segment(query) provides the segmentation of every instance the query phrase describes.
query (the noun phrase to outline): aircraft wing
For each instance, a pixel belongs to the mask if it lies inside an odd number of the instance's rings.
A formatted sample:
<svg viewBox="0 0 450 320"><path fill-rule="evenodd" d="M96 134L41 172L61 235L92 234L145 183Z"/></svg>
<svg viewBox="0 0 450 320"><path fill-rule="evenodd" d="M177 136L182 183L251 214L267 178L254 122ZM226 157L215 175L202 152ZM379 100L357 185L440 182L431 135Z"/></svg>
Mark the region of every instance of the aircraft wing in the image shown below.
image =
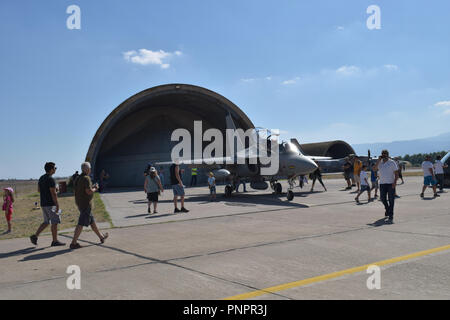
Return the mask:
<svg viewBox="0 0 450 320"><path fill-rule="evenodd" d="M315 156L305 156L305 157L310 159L313 160L320 160L318 161L327 160L337 160L339 159L335 159L331 157Z"/></svg>
<svg viewBox="0 0 450 320"><path fill-rule="evenodd" d="M191 167L205 167L216 166L224 164L226 164L226 162L230 162L233 161L233 157L216 157L212 158L193 159L185 160L180 160L178 161L179 165L187 165ZM160 162L154 163L157 165L170 165L174 163L174 161L166 161L164 162Z"/></svg>

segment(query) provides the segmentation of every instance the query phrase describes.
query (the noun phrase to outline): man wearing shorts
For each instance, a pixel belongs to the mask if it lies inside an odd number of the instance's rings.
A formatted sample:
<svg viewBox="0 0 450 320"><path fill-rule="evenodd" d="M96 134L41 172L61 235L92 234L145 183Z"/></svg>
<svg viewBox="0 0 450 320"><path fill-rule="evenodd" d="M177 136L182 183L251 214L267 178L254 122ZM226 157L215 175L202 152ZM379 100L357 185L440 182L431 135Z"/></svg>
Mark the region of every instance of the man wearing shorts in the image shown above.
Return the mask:
<svg viewBox="0 0 450 320"><path fill-rule="evenodd" d="M180 170L178 161L174 163L173 163L170 168L170 179L174 196L173 200L175 208L173 213L185 212L189 212L189 210L185 209L184 206L184 199L185 195L184 188L181 178L180 174ZM181 205L181 209L178 209L177 204L178 197L180 197Z"/></svg>
<svg viewBox="0 0 450 320"><path fill-rule="evenodd" d="M51 225L52 241L51 246L64 246L65 244L58 241L57 236L57 228L60 223L60 219L58 214L59 210L59 206L56 189L56 182L52 176L55 174L57 168L53 162L47 162L44 167L46 173L40 177L38 184L38 191L40 194L40 202L43 213L44 222L39 227L36 233L29 238L34 245L37 245L37 241L40 234L50 223Z"/></svg>
<svg viewBox="0 0 450 320"><path fill-rule="evenodd" d="M422 167L424 175L424 183L420 197L424 198L424 193L427 187L430 186L432 187L434 194L434 198L439 197L437 193L436 188L437 183L435 175L433 163L431 161L431 156L427 155L424 162L422 163Z"/></svg>
<svg viewBox="0 0 450 320"><path fill-rule="evenodd" d="M70 248L75 249L81 248L77 241L84 227L90 226L99 238L101 243L103 244L109 233L101 234L96 225L92 212L92 201L94 193L98 190L98 185L93 186L90 176L91 170L90 162L84 162L81 166L82 173L74 183L75 201L80 213L78 224L75 230L73 239Z"/></svg>
<svg viewBox="0 0 450 320"><path fill-rule="evenodd" d="M348 156L347 158L346 156L345 161L346 161L343 166L344 173L344 177L347 183L347 186L345 190L349 190L352 188L352 184L351 179L353 179L353 166L349 160Z"/></svg>

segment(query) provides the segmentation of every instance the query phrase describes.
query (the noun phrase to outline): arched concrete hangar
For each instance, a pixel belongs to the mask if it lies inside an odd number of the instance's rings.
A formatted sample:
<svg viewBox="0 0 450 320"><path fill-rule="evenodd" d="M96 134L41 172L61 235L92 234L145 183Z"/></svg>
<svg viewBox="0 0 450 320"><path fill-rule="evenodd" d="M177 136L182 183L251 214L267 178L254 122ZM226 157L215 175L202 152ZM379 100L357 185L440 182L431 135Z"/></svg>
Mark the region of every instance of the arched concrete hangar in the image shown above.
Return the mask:
<svg viewBox="0 0 450 320"><path fill-rule="evenodd" d="M130 187L143 186L143 173L148 163L170 161L171 150L178 142L171 142L171 135L174 130L180 128L185 128L193 134L194 121L201 120L203 132L210 128L221 129L225 137L226 123L225 117L230 113L237 128L246 130L255 126L241 109L232 102L219 94L201 87L185 84L167 84L148 89L134 95L115 108L99 127L90 145L86 158L91 163L95 180L97 180L102 169L106 170L110 177L108 185L112 187ZM350 145L342 141L333 141L320 143L304 144L300 146L305 154L319 156L330 156L334 158L341 158L354 152ZM206 169L199 168L198 183L206 182ZM189 186L191 171L187 168L182 181ZM165 183L169 184L169 166L164 166L165 172ZM210 143L204 142L203 148Z"/></svg>
<svg viewBox="0 0 450 320"><path fill-rule="evenodd" d="M345 158L347 156L351 154L356 154L353 148L349 144L344 141L340 140L323 142L316 143L302 144L301 149L305 155L331 157L335 159Z"/></svg>
<svg viewBox="0 0 450 320"><path fill-rule="evenodd" d="M179 142L171 142L171 133L178 128L184 128L190 131L193 138L193 126L195 120L202 120L203 131L212 128L221 129L225 135L226 123L225 116L230 113L237 128L247 129L254 128L253 124L241 109L224 97L212 91L198 86L183 84L167 84L145 90L129 98L112 111L97 131L91 143L85 160L91 162L95 179L97 179L102 169L110 174L109 186L120 187L143 186L143 172L148 162L169 161L172 147ZM185 184L189 184L191 174L189 168L185 173L183 179ZM199 182L204 182L207 178L205 172L201 169L199 173ZM169 177L168 166L165 166L165 182L168 183ZM210 143L205 141L204 147Z"/></svg>

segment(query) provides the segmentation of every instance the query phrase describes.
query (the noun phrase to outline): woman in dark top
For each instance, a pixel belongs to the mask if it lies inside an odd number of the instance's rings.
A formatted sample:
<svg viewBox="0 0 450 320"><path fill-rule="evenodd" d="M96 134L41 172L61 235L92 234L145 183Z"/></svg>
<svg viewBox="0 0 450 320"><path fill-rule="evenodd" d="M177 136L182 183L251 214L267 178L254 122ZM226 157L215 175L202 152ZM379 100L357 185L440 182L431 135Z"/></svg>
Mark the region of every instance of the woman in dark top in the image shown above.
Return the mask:
<svg viewBox="0 0 450 320"><path fill-rule="evenodd" d="M322 180L322 177L319 165L316 170L310 174L310 179L312 179L312 184L311 191L309 192L313 192L314 184L315 186L315 181L318 179L321 184L326 192L327 190ZM318 165L317 162L316 164Z"/></svg>

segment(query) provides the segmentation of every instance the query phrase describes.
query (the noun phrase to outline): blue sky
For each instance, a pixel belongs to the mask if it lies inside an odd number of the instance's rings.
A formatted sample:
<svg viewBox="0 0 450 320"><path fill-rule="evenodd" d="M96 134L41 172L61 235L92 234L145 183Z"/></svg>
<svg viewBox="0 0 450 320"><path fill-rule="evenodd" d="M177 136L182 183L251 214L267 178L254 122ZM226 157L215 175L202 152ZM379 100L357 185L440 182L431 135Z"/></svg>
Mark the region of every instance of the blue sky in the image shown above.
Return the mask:
<svg viewBox="0 0 450 320"><path fill-rule="evenodd" d="M175 82L199 85L220 93L238 105L257 126L282 129L283 138L295 137L302 142L343 139L351 143L379 142L427 137L450 131L450 19L450 1L306 1L216 0L176 1L96 1L76 0L20 1L5 0L0 2L0 95L2 147L0 178L34 178L39 176L46 161L57 162L59 176L72 174L84 159L91 140L101 123L115 107L132 95L153 86ZM369 30L366 26L367 6L377 4L381 10L381 30ZM67 7L74 4L81 8L81 30L70 30L66 27Z"/></svg>

